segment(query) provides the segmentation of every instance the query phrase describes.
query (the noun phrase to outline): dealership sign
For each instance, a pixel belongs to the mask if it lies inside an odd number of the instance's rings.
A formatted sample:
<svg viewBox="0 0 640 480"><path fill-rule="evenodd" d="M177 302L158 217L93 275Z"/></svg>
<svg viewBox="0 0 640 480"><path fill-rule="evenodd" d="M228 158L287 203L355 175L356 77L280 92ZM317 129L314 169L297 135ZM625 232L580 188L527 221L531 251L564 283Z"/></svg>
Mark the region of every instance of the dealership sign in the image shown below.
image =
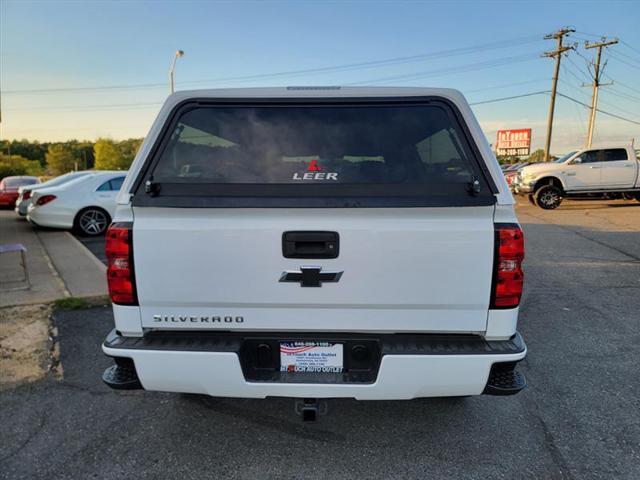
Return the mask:
<svg viewBox="0 0 640 480"><path fill-rule="evenodd" d="M497 156L525 156L530 154L531 133L531 129L515 129L513 130L500 130L497 132L496 153Z"/></svg>

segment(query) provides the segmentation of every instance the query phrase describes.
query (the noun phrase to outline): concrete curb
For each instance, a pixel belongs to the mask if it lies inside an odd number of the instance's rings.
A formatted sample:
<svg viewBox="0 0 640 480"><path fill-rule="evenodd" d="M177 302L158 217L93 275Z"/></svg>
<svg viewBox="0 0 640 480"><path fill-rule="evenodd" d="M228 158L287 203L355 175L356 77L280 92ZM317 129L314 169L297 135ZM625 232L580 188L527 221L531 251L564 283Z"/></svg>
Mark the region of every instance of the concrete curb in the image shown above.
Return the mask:
<svg viewBox="0 0 640 480"><path fill-rule="evenodd" d="M62 279L70 296L80 298L102 296L107 295L106 268L84 245L67 232L59 232L41 231L38 235L56 270Z"/></svg>
<svg viewBox="0 0 640 480"><path fill-rule="evenodd" d="M70 232L65 232L68 236L71 241L76 243L85 253L96 265L106 275L107 268L88 248L74 236Z"/></svg>
<svg viewBox="0 0 640 480"><path fill-rule="evenodd" d="M0 290L0 307L51 303L59 299L74 297L85 299L107 296L106 267L91 252L88 248L66 231L59 231L36 229L31 225L15 216L14 212L4 212L0 213L0 235L3 243L20 243L27 247L27 266L31 280L31 288L11 291L8 287ZM1 259L2 274L0 278L2 285L12 285L21 274L18 257L3 255Z"/></svg>

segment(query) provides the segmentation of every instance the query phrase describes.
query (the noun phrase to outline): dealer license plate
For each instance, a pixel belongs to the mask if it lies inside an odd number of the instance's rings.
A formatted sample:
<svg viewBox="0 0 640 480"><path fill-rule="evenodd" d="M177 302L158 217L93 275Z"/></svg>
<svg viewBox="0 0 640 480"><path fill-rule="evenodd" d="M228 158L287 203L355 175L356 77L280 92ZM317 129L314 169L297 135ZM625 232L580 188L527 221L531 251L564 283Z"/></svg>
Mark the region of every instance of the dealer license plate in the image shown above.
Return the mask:
<svg viewBox="0 0 640 480"><path fill-rule="evenodd" d="M338 343L320 342L309 342L301 341L299 342L284 342L280 343L280 357L281 371L286 372L314 372L339 373L343 371L343 345Z"/></svg>

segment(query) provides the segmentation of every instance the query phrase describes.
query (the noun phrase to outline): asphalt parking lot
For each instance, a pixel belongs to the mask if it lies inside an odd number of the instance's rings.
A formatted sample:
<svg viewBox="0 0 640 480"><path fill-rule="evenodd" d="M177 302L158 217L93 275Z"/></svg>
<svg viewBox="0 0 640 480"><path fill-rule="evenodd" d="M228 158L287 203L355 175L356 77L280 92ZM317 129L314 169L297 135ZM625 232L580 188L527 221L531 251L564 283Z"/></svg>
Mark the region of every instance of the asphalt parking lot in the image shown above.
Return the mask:
<svg viewBox="0 0 640 480"><path fill-rule="evenodd" d="M565 202L559 210L547 212L521 202L517 211L525 230L527 248L525 297L519 324L530 352L521 365L530 385L520 395L505 398L484 396L462 399L424 399L402 402L329 401L329 413L314 424L303 424L294 413L291 399L244 400L149 392L113 392L103 385L99 377L110 362L100 351L101 340L112 327L110 308L55 312L53 321L58 333L63 379L49 378L0 393L0 478L178 478L186 479L217 478L557 478L561 479L640 478L640 392L638 371L640 347L640 203L613 201L609 202ZM99 252L100 240L90 240L89 248Z"/></svg>

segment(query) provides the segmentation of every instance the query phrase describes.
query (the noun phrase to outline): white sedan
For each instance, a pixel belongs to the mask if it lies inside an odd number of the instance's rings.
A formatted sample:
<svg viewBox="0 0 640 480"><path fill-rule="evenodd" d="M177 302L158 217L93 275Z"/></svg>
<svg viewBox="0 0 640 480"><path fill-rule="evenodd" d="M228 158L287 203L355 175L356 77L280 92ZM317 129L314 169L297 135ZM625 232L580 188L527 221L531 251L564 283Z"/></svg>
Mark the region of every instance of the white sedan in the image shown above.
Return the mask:
<svg viewBox="0 0 640 480"><path fill-rule="evenodd" d="M82 176L90 174L95 172L87 170L83 171L76 171L67 173L51 179L42 183L19 187L18 191L19 195L15 205L15 212L22 216L26 216L27 214L28 207L31 203L31 197L34 191L44 188L48 188L58 186L76 179Z"/></svg>
<svg viewBox="0 0 640 480"><path fill-rule="evenodd" d="M32 202L28 209L27 219L32 223L39 226L66 229L75 229L78 233L88 236L95 236L103 234L111 222L116 206L116 197L126 175L124 171L97 171L55 187L40 189L33 192Z"/></svg>

